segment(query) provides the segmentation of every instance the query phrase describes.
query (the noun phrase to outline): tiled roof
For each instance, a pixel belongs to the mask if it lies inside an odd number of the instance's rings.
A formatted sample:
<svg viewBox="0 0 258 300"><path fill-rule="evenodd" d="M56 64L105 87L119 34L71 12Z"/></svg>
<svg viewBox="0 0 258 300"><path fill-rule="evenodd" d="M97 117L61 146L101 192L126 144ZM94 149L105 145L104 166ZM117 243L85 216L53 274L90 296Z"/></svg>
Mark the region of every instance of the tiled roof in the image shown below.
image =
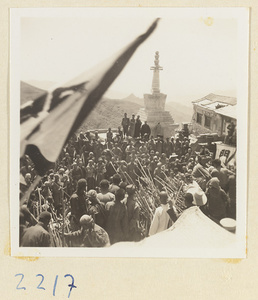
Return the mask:
<svg viewBox="0 0 258 300"><path fill-rule="evenodd" d="M220 95L217 95L212 93L200 99L193 101L192 102L192 103L197 104L202 101L206 100L205 102L210 104L214 102L219 102L224 103L230 105L236 105L237 103L237 98L233 97L224 96Z"/></svg>
<svg viewBox="0 0 258 300"><path fill-rule="evenodd" d="M237 108L236 110L237 106L235 105L228 105L228 106L213 110L217 113L228 117L229 117L237 119Z"/></svg>

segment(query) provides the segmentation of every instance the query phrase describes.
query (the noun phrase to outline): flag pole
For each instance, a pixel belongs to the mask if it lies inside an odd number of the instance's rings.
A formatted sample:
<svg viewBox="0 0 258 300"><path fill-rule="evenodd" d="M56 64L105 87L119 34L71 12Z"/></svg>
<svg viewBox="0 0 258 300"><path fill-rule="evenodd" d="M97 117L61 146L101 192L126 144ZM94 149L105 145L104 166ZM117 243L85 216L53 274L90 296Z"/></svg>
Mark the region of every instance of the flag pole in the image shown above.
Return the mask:
<svg viewBox="0 0 258 300"><path fill-rule="evenodd" d="M65 230L65 207L64 192L63 187L61 187L62 201L62 216L63 220L62 233L62 247L66 246L65 245L64 228Z"/></svg>

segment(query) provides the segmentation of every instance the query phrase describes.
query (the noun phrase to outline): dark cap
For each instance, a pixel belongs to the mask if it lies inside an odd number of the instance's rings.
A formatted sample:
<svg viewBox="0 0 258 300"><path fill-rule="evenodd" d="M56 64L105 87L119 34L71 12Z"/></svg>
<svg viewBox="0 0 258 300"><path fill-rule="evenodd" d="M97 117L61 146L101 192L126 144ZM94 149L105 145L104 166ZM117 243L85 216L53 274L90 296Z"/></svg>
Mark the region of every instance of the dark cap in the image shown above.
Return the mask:
<svg viewBox="0 0 258 300"><path fill-rule="evenodd" d="M126 187L126 191L128 195L133 195L135 192L135 186L133 185L127 185Z"/></svg>
<svg viewBox="0 0 258 300"><path fill-rule="evenodd" d="M41 213L39 217L39 221L42 221L43 223L47 223L49 222L51 218L51 214L49 212L45 211Z"/></svg>
<svg viewBox="0 0 258 300"><path fill-rule="evenodd" d="M78 190L79 189L86 188L87 184L86 180L82 178L83 179L79 179L77 183Z"/></svg>

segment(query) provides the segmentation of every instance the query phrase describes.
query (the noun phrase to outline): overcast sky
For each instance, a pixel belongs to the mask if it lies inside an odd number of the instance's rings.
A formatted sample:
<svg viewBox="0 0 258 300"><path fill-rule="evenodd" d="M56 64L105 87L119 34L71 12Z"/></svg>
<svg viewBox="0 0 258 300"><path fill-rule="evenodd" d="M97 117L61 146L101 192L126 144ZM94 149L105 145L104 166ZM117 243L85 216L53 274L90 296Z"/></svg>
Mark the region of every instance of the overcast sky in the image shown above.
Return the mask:
<svg viewBox="0 0 258 300"><path fill-rule="evenodd" d="M161 17L157 29L145 43L141 45L110 89L124 96L134 93L137 97L142 97L144 93L149 93L151 89L152 73L149 68L154 64L154 51L160 51L160 64L164 69L160 75L161 92L166 93L169 101L191 101L211 93L218 93L231 96L236 96L237 79L238 32L237 19L230 13L213 9L166 9L88 9L60 11L33 11L29 15L21 18L21 80L26 81L35 80L44 81L63 82L94 66L118 51L146 30L156 17Z"/></svg>

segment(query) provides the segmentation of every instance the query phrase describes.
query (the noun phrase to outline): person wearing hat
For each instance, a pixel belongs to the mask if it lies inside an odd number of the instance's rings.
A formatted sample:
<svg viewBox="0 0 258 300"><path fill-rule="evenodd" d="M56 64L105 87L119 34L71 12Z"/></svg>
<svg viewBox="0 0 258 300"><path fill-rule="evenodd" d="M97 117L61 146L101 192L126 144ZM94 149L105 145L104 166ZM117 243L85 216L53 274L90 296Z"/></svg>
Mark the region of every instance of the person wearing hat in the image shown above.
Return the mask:
<svg viewBox="0 0 258 300"><path fill-rule="evenodd" d="M170 207L168 201L168 196L167 192L163 191L159 194L161 206L160 204L160 206L156 208L153 219L151 223L149 231L149 235L151 236L165 230L169 227L169 223L170 219L169 215L167 212Z"/></svg>
<svg viewBox="0 0 258 300"><path fill-rule="evenodd" d="M107 222L106 229L109 235L111 244L126 240L128 232L128 221L127 208L125 204L121 201L125 198L125 191L122 189L120 189L116 192L115 197L115 201L109 202L106 204L107 216Z"/></svg>
<svg viewBox="0 0 258 300"><path fill-rule="evenodd" d="M93 217L95 223L103 228L104 228L106 219L105 204L99 201L96 190L90 189L87 194L89 204L88 213L90 215Z"/></svg>
<svg viewBox="0 0 258 300"><path fill-rule="evenodd" d="M39 223L34 226L28 227L30 228L25 229L21 240L21 247L50 247L51 245L50 235L48 231L48 226L51 219L51 215L49 212L45 211L40 214L39 219Z"/></svg>
<svg viewBox="0 0 258 300"><path fill-rule="evenodd" d="M81 216L80 220L80 224L81 228L78 230L73 232L67 233L65 233L65 237L69 240L71 239L71 240L75 239L79 241L80 247L105 247L110 246L109 236L105 230L94 222L94 219L89 215L85 214Z"/></svg>
<svg viewBox="0 0 258 300"><path fill-rule="evenodd" d="M186 194L187 192L190 188L200 188L199 184L194 180L193 179L192 175L190 173L186 172L184 176L184 179L185 185L183 186L183 190Z"/></svg>
<svg viewBox="0 0 258 300"><path fill-rule="evenodd" d="M192 204L198 206L198 207L203 206L207 203L207 197L203 190L198 186L199 187L193 186L187 190L187 193L189 193L193 195L193 199Z"/></svg>
<svg viewBox="0 0 258 300"><path fill-rule="evenodd" d="M207 199L207 210L211 218L215 221L220 221L221 219L226 217L227 213L227 209L229 205L229 199L227 195L223 189L221 188L219 178L215 177L208 182L207 187L206 193Z"/></svg>

